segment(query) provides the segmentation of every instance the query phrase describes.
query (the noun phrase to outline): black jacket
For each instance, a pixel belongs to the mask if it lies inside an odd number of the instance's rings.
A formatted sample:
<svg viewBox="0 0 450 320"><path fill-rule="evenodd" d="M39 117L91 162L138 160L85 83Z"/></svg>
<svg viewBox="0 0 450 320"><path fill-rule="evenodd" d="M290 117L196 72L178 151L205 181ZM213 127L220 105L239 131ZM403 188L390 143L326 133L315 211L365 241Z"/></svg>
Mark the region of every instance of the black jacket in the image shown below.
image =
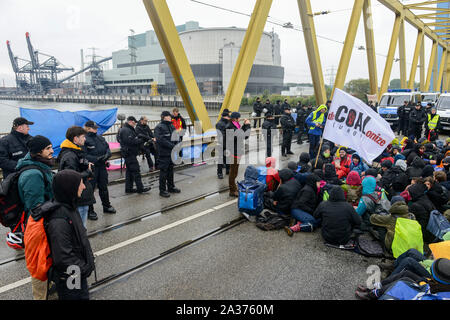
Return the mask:
<svg viewBox="0 0 450 320"><path fill-rule="evenodd" d="M380 187L386 189L390 194L392 190L396 192L400 192L404 191L407 186L409 182L408 177L406 173L402 171L402 169L396 166L393 166L384 173L378 184Z"/></svg>
<svg viewBox="0 0 450 320"><path fill-rule="evenodd" d="M445 210L444 205L446 205L449 199L448 193L447 189L443 187L440 183L436 182L432 185L432 186L430 190L426 191L426 194L435 207L436 207L439 212L444 213Z"/></svg>
<svg viewBox="0 0 450 320"><path fill-rule="evenodd" d="M137 156L139 153L141 145L147 140L144 136L139 137L134 128L127 123L125 123L123 127L119 129L119 132L121 151L123 157L126 158L130 156Z"/></svg>
<svg viewBox="0 0 450 320"><path fill-rule="evenodd" d="M319 200L316 183L318 178L314 175L307 175L304 187L299 191L292 205L292 209L300 209L308 213L312 214L317 207Z"/></svg>
<svg viewBox="0 0 450 320"><path fill-rule="evenodd" d="M283 131L283 134L290 133L291 133L295 130L296 124L294 120L290 114L288 114L284 113L281 118L280 121L281 126Z"/></svg>
<svg viewBox="0 0 450 320"><path fill-rule="evenodd" d="M81 148L86 153L86 157L90 163L94 163L95 167L105 166L106 161L111 157L111 151L108 144L103 136L97 134L90 131L86 136L85 145Z"/></svg>
<svg viewBox="0 0 450 320"><path fill-rule="evenodd" d="M46 203L32 211L32 217L38 220L40 215L42 215L41 211L45 211L47 215L44 219L48 240L51 250L52 263L58 277L67 278L66 272L69 266L77 265L80 269L82 279L89 277L95 268L93 252L79 214L75 207L54 200Z"/></svg>
<svg viewBox="0 0 450 320"><path fill-rule="evenodd" d="M274 114L275 116L279 116L283 114L283 112L282 105L277 103L276 105L275 103L274 110ZM280 117L275 117L275 122L278 126L280 122Z"/></svg>
<svg viewBox="0 0 450 320"><path fill-rule="evenodd" d="M433 238L429 232L427 231L427 227L431 211L435 210L436 208L425 193L427 187L423 184L415 184L408 188L409 193L411 197L411 201L408 203L409 211L415 215L417 221L418 221L422 228L423 237L425 242L430 242Z"/></svg>
<svg viewBox="0 0 450 320"><path fill-rule="evenodd" d="M162 120L155 128L154 132L156 139L156 141L159 152L160 157L165 157L163 158L171 157L172 149L176 146L179 141L178 136L175 132L176 132L175 128L171 122Z"/></svg>
<svg viewBox="0 0 450 320"><path fill-rule="evenodd" d="M422 175L423 169L425 166L425 162L420 157L416 156L412 162L411 167L408 167L406 173L407 174L409 179L411 179L415 177L421 177Z"/></svg>
<svg viewBox="0 0 450 320"><path fill-rule="evenodd" d="M79 172L81 175L86 188L83 192L80 199L79 198L77 202L77 206L85 206L94 204L95 200L94 191L90 182L89 183L89 178L93 178L93 173L88 168L88 161L85 152L82 150L78 150L76 149L63 147L57 159L59 164L58 171L69 169Z"/></svg>
<svg viewBox="0 0 450 320"><path fill-rule="evenodd" d="M226 144L226 129L230 121L231 120L226 119L222 117L217 123L216 125L216 129L218 136L219 137L219 131L221 134L221 138L219 138L218 137L218 142L225 150Z"/></svg>
<svg viewBox="0 0 450 320"><path fill-rule="evenodd" d="M284 169L279 172L280 179L286 180L286 177L282 177L289 171L290 179L287 181L281 184L274 194L273 199L278 202L276 208L285 214L290 214L292 205L297 195L301 188L300 182L293 178L293 173L288 169Z"/></svg>
<svg viewBox="0 0 450 320"><path fill-rule="evenodd" d="M153 139L154 137L153 131L151 129L148 125L143 125L145 124L138 123L136 126L135 131L138 136L146 136L148 140L149 139Z"/></svg>
<svg viewBox="0 0 450 320"><path fill-rule="evenodd" d="M253 106L253 110L257 115L257 117L260 117L262 112L264 108L262 104L259 102L255 102Z"/></svg>
<svg viewBox="0 0 450 320"><path fill-rule="evenodd" d="M350 239L353 229L361 224L361 217L356 212L352 205L346 202L344 191L339 187L333 187L330 192L329 200L323 202L318 206L313 215L316 219L321 220L322 230L322 235L325 241L328 243L336 245L345 245Z"/></svg>
<svg viewBox="0 0 450 320"><path fill-rule="evenodd" d="M262 106L266 109L267 109L267 111L273 114L274 112L274 107L271 103L267 103Z"/></svg>
<svg viewBox="0 0 450 320"><path fill-rule="evenodd" d="M250 124L242 125L240 129L239 129L234 125L232 121L230 121L227 126L225 130L233 130L234 132L234 139L233 143L227 140L227 144L226 148L230 147L230 150L232 145L233 149L229 151L232 151L231 155L235 157L241 157L244 153L244 141L242 141L241 146L241 147L238 151L238 137L242 134L241 138L242 136L243 138L245 133L245 139L249 139L248 138L250 134L249 130L251 130L251 128Z"/></svg>
<svg viewBox="0 0 450 320"><path fill-rule="evenodd" d="M300 107L300 108L297 109L297 114L296 125L299 126L300 126L300 130L302 130L305 124L306 119L308 115L307 112L307 111Z"/></svg>
<svg viewBox="0 0 450 320"><path fill-rule="evenodd" d="M302 173L306 173L311 172L312 168L312 167L309 162L310 162L310 157L308 153L305 152L301 153L299 157L299 162L296 164L301 167L299 172Z"/></svg>
<svg viewBox="0 0 450 320"><path fill-rule="evenodd" d="M277 129L277 125L275 121L276 120L271 120L265 119L262 125L262 129L265 130L266 130L267 138L268 141L272 142L272 130L276 130Z"/></svg>
<svg viewBox="0 0 450 320"><path fill-rule="evenodd" d="M410 123L417 126L418 125L423 125L426 120L426 112L422 109L418 110L414 108L415 109L412 109L409 115L409 117Z"/></svg>
<svg viewBox="0 0 450 320"><path fill-rule="evenodd" d="M407 106L403 105L399 106L397 110L397 114L400 119L405 120L409 119L409 115L411 110L411 106L408 104Z"/></svg>
<svg viewBox="0 0 450 320"><path fill-rule="evenodd" d="M10 134L0 139L0 167L3 171L3 178L14 172L17 165L18 160L23 159L28 152L27 142L32 138L30 135L25 135L14 130L12 130Z"/></svg>

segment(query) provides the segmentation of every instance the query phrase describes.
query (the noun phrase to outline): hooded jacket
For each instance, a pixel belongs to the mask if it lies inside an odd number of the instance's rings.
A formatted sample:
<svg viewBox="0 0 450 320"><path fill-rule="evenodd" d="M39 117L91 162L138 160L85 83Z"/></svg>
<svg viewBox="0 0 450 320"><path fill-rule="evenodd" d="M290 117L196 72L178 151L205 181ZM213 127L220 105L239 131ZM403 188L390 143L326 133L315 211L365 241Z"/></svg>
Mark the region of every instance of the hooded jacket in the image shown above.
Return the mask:
<svg viewBox="0 0 450 320"><path fill-rule="evenodd" d="M385 247L391 252L392 243L394 239L396 222L397 218L411 219L415 220L414 214L409 213L409 209L407 204L404 201L394 202L389 211L391 213L388 215L384 215L374 214L370 216L370 223L374 225L383 227L387 229L387 232L385 238Z"/></svg>
<svg viewBox="0 0 450 320"><path fill-rule="evenodd" d="M447 203L449 199L448 190L441 185L441 184L437 182L436 181L428 191L426 191L426 194L430 200L437 209L439 212L443 213L447 210L444 207Z"/></svg>
<svg viewBox="0 0 450 320"><path fill-rule="evenodd" d="M358 154L354 153L352 156L352 160L350 166L350 171L355 171L361 176L362 173L366 171L369 167L364 163L363 162L361 158ZM355 158L359 159L359 161L358 165L354 165L353 160L353 158Z"/></svg>
<svg viewBox="0 0 450 320"><path fill-rule="evenodd" d="M409 179L411 179L415 177L421 177L423 172L423 168L425 167L425 163L420 157L416 156L412 162L411 167L408 168L406 172L408 176Z"/></svg>
<svg viewBox="0 0 450 320"><path fill-rule="evenodd" d="M93 177L93 172L89 170L88 161L86 157L86 153L79 147L67 139L62 142L61 146L61 151L58 156L57 160L59 164L58 171L69 169L73 170L80 173L86 188L83 192L81 197L78 201L78 206L86 206L94 204L95 200L94 191L90 182L89 183L89 178Z"/></svg>
<svg viewBox="0 0 450 320"><path fill-rule="evenodd" d="M280 179L278 170L275 169L276 165L276 158L271 157L267 157L265 163L266 161L267 172L266 181L267 187L267 191L275 191L280 183Z"/></svg>
<svg viewBox="0 0 450 320"><path fill-rule="evenodd" d="M405 160L403 159L398 159L397 161L396 159L395 166L396 166L400 168L403 172L406 172L407 170L407 165Z"/></svg>
<svg viewBox="0 0 450 320"><path fill-rule="evenodd" d="M297 195L301 188L300 184L297 180L293 178L293 172L289 169L284 169L278 172L282 183L274 194L273 200L278 202L276 206L277 210L285 214L290 214L292 204Z"/></svg>
<svg viewBox="0 0 450 320"><path fill-rule="evenodd" d="M422 228L423 238L425 242L430 242L434 237L427 231L427 227L431 211L435 210L436 208L425 193L427 187L423 184L415 184L408 188L408 192L411 198L411 202L409 202L408 206L410 212L414 214L417 220Z"/></svg>
<svg viewBox="0 0 450 320"><path fill-rule="evenodd" d="M311 214L313 213L317 206L320 201L319 194L316 183L320 181L320 178L315 175L309 175L306 179L305 185L298 193L292 205L292 209L299 209Z"/></svg>
<svg viewBox="0 0 450 320"><path fill-rule="evenodd" d="M362 196L366 195L370 195L375 199L379 198L378 197L378 193L376 191L377 184L376 183L376 179L371 176L367 176L362 182ZM373 208L374 210L375 205L371 199L366 197L362 197L359 202L356 212L361 216L367 211L372 211ZM363 199L366 198L365 200Z"/></svg>
<svg viewBox="0 0 450 320"><path fill-rule="evenodd" d="M18 171L25 166L34 165L40 167L45 173L46 179L49 184L45 185L44 177L41 171L37 169L31 169L26 171L21 174L18 180L18 185L19 197L24 205L24 209L26 216L25 223L27 221L32 209L41 204L53 198L52 180L53 176L51 169L48 165L33 159L28 152L25 157L19 160L16 169Z"/></svg>
<svg viewBox="0 0 450 320"><path fill-rule="evenodd" d="M305 152L304 152L300 154L299 159L298 166L300 166L301 167L299 172L302 173L312 172L311 171L311 165L309 164L310 158L309 154Z"/></svg>
<svg viewBox="0 0 450 320"><path fill-rule="evenodd" d="M362 190L361 179L357 171L351 171L348 175L346 180L346 184L345 184L341 186L344 191L345 195L345 197L349 203L356 206L358 203L361 196Z"/></svg>
<svg viewBox="0 0 450 320"><path fill-rule="evenodd" d="M47 225L46 230L54 266L58 278L67 279L65 273L68 267L74 265L80 267L81 277L85 278L89 277L95 267L93 253L84 227L82 223L81 218L76 208L78 188L81 180L81 175L73 170L63 170L57 174L53 180L53 187L55 200L45 203L42 210L52 212L48 215L46 223Z"/></svg>
<svg viewBox="0 0 450 320"><path fill-rule="evenodd" d="M393 166L384 173L382 177L378 183L380 187L386 189L390 193L393 191L398 193L404 191L408 184L409 180L406 174L401 168L397 166Z"/></svg>
<svg viewBox="0 0 450 320"><path fill-rule="evenodd" d="M314 218L321 220L322 228L322 236L326 242L335 245L346 245L350 239L353 229L361 224L361 217L357 215L352 205L346 202L344 191L338 187L333 187L330 192L329 200L321 203L313 213Z"/></svg>
<svg viewBox="0 0 450 320"><path fill-rule="evenodd" d="M339 180L338 175L337 177L335 166L332 164L325 164L324 169L324 175L323 180L328 184L334 185L338 185L338 186L343 184L341 180Z"/></svg>
<svg viewBox="0 0 450 320"><path fill-rule="evenodd" d="M350 171L350 166L352 163L352 159L351 157L347 152L343 158L339 157L340 162L339 166L341 167L338 169L336 167L336 174L337 174L339 179L341 179L347 176L347 175ZM336 166L336 162L334 161L331 163L335 166Z"/></svg>
<svg viewBox="0 0 450 320"><path fill-rule="evenodd" d="M319 124L324 127L327 119L326 116L326 112L323 114L320 111L323 109L327 110L327 107L324 105L322 105L317 108L317 110L309 114L308 118L306 119L306 123L309 129L308 134L317 135L321 136L323 132L323 128L316 127L316 125L314 121L318 121L323 116L323 119Z"/></svg>

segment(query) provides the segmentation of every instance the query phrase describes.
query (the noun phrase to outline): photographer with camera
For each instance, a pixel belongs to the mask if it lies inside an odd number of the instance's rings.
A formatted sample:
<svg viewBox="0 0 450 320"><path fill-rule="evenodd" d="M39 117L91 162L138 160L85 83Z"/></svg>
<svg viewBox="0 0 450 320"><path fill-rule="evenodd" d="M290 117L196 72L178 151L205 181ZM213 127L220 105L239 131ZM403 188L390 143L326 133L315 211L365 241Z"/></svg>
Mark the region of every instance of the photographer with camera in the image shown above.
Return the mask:
<svg viewBox="0 0 450 320"><path fill-rule="evenodd" d="M109 199L108 184L108 175L107 168L109 164L108 160L111 156L111 151L109 145L103 136L97 134L98 126L94 121L90 120L85 123L84 128L87 133L85 143L82 148L86 153L86 157L88 161L94 164L94 176L91 182L94 192L98 185L99 193L103 208L103 213L111 214L115 214L116 210L112 207ZM89 205L88 219L93 220L98 220L97 214L94 210L94 205Z"/></svg>
<svg viewBox="0 0 450 320"><path fill-rule="evenodd" d="M66 140L63 141L60 147L61 151L58 156L57 161L59 165L58 172L67 169L75 170L81 174L83 181L86 187L77 201L77 209L81 217L84 227L86 227L87 218L89 209L89 206L95 204L94 189L89 180L92 180L94 176L94 164L86 158L86 154L82 149L86 140L86 132L82 127L76 126L71 126L66 133Z"/></svg>

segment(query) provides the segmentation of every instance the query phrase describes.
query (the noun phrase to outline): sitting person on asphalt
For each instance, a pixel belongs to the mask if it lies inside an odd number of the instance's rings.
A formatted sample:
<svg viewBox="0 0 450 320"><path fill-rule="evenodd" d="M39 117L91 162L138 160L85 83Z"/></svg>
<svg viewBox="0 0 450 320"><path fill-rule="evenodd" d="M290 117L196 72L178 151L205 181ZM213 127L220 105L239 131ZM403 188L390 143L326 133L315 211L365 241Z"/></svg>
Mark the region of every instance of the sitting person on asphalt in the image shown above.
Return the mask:
<svg viewBox="0 0 450 320"><path fill-rule="evenodd" d="M352 161L350 165L350 171L356 171L361 177L369 167L363 162L360 156L356 153L355 152L352 156Z"/></svg>
<svg viewBox="0 0 450 320"><path fill-rule="evenodd" d="M300 183L295 179L291 170L287 169L282 169L284 170L279 171L279 176L281 180L281 183L277 190L274 194L272 198L273 202L273 208L280 214L288 215L291 211L291 206L301 188Z"/></svg>
<svg viewBox="0 0 450 320"><path fill-rule="evenodd" d="M355 211L352 205L347 202L345 198L344 192L341 187L334 186L331 190L329 200L321 203L313 213L313 217L320 222L322 229L322 236L326 243L339 246L340 245L346 245L350 240L354 229L359 227L361 224L361 218Z"/></svg>
<svg viewBox="0 0 450 320"><path fill-rule="evenodd" d="M344 191L347 202L351 204L352 206L357 207L357 206L362 195L362 182L358 172L354 171L351 171L348 175L346 180L346 184L342 185L341 187Z"/></svg>

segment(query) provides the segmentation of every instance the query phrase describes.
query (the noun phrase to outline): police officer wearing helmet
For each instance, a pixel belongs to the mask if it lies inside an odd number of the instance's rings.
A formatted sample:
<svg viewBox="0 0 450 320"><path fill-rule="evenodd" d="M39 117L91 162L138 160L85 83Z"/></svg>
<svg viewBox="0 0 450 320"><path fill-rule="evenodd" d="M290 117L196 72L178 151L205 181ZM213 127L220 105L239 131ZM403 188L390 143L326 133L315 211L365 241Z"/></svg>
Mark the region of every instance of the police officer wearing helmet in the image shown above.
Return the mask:
<svg viewBox="0 0 450 320"><path fill-rule="evenodd" d="M85 123L84 128L87 133L85 143L82 148L86 153L86 157L88 161L94 164L94 173L93 180L90 181L94 190L98 185L99 194L102 204L104 213L111 214L116 213L116 210L112 207L109 199L108 184L108 177L107 168L109 165L108 160L111 156L111 151L109 145L103 136L97 134L98 126L94 121L90 120ZM93 205L90 205L88 215L88 219L93 220L97 220L98 218L96 213L95 213Z"/></svg>
<svg viewBox="0 0 450 320"><path fill-rule="evenodd" d="M5 178L10 174L14 172L16 167L19 160L25 157L29 150L28 151L27 143L32 137L28 134L30 129L29 126L35 123L30 121L22 117L14 119L12 128L11 133L1 139L0 140L0 167L3 171L3 178Z"/></svg>

